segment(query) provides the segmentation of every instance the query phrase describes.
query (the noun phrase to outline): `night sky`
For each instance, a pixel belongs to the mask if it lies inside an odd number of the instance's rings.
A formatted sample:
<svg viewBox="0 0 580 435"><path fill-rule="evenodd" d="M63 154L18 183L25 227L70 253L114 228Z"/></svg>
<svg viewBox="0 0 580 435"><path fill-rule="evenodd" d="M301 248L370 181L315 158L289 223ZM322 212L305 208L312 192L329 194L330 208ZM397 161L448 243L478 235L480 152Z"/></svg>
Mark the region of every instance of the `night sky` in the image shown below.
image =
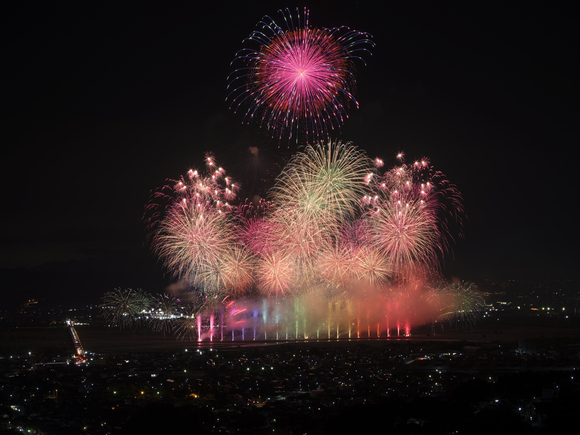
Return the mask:
<svg viewBox="0 0 580 435"><path fill-rule="evenodd" d="M577 279L578 241L575 173L580 142L577 26L572 8L556 2L528 2L517 7L509 2L370 2L340 1L292 4L273 1L217 2L198 9L189 1L176 6L159 2L145 3L19 2L2 8L3 112L1 173L4 203L0 217L0 290L6 303L19 303L29 296L51 301L97 302L103 293L117 287L142 288L149 292L161 291L169 281L146 245L142 216L150 191L194 168L201 168L204 152L213 151L219 163L247 187L255 175L247 168L248 146L258 145L266 168L290 153L254 126L241 125L242 117L228 110L226 82L231 60L262 16L268 14L283 26L279 7L309 7L311 25L321 27L347 26L373 34L376 47L365 65L357 64L357 99L360 104L334 139L349 141L393 166L398 151L404 151L408 161L427 156L463 193L468 218L464 235L443 267L445 275L462 279Z"/></svg>

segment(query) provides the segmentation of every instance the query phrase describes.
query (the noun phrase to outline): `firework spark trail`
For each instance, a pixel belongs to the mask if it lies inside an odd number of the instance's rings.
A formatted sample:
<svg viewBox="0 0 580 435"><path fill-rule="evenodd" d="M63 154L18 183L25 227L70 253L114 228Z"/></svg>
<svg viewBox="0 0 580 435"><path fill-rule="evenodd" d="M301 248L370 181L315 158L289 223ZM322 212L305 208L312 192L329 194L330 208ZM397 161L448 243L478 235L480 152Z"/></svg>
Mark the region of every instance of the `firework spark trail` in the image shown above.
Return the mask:
<svg viewBox="0 0 580 435"><path fill-rule="evenodd" d="M330 241L327 236L328 230L325 224L329 221L323 217L317 217L292 208L278 210L272 217L272 227L274 230L274 238L271 244L274 248L274 252L280 252L292 259L297 276L299 281L298 285L305 282L312 281L314 270L314 262L318 254L329 246Z"/></svg>
<svg viewBox="0 0 580 435"><path fill-rule="evenodd" d="M361 151L349 144L329 143L325 145L307 146L304 151L294 156L278 178L270 193L275 208L268 216L267 237L271 238L268 244L276 252L282 252L293 260L298 287L317 280L317 259L321 254L330 250L340 237L343 225L350 219L354 219L360 210L360 199L368 189L366 179L373 170L370 159Z"/></svg>
<svg viewBox="0 0 580 435"><path fill-rule="evenodd" d="M356 148L350 143L343 144L339 142L313 146L308 144L304 151L294 156L283 170L271 192L273 202L280 207L291 207L316 217L322 217L327 216L335 220L335 224L337 228L342 226L348 218L352 219L357 215L360 209L360 200L368 191L368 180L374 173L371 160L361 151Z"/></svg>
<svg viewBox="0 0 580 435"><path fill-rule="evenodd" d="M356 251L353 259L355 276L360 282L365 284L374 288L380 288L387 284L392 274L392 266L385 255L377 249L371 246L368 246Z"/></svg>
<svg viewBox="0 0 580 435"><path fill-rule="evenodd" d="M151 316L149 320L149 324L154 331L161 332L164 334L171 332L174 328L178 313L179 305L179 301L172 295L163 294L163 295L154 296L151 300L150 306L151 308Z"/></svg>
<svg viewBox="0 0 580 435"><path fill-rule="evenodd" d="M117 288L112 291L105 293L101 307L104 317L112 324L120 326L122 328L133 326L138 321L139 315L143 312L148 311L149 307L149 299L141 290L125 289Z"/></svg>
<svg viewBox="0 0 580 435"><path fill-rule="evenodd" d="M463 209L461 197L455 186L448 182L442 173L434 170L427 158L409 165L403 164L378 177L374 181L378 194L365 196L362 202L371 208L366 217L372 230L373 242L388 257L393 269L398 270L404 267L408 270L424 267L437 268L444 255L450 250L453 229L460 229L463 217ZM382 166L382 160L376 158L377 166ZM403 159L401 152L399 159Z"/></svg>
<svg viewBox="0 0 580 435"><path fill-rule="evenodd" d="M188 178L174 184L171 196L163 192L164 203L154 196L152 206L160 220L155 224L153 249L176 278L184 280L191 289L198 293L198 310L220 310L225 296L231 302L257 291L264 299L265 319L276 312L277 328L284 322L293 322L297 335L299 322L303 330L323 327L337 336L347 326L351 335L354 315L359 325L365 317L369 334L379 334L394 327L389 319L396 319L398 331L420 321L448 316L437 311L437 307L469 313L469 309L461 308L459 293L466 300L469 292L455 292L456 298L445 288L432 288L429 283L433 276L437 276L438 260L448 249L454 224L461 224L463 210L459 191L425 160L409 165L403 164L382 174L377 171L385 164L381 159L371 160L351 144L329 143L309 146L292 158L270 191L271 201L246 202L236 207L229 206L233 182L225 177L225 172L209 158L206 176L190 171ZM191 317L178 333L186 337L195 321ZM203 321L197 315L195 322Z"/></svg>
<svg viewBox="0 0 580 435"><path fill-rule="evenodd" d="M255 266L255 258L247 249L235 243L231 248L221 263L221 271L224 276L224 287L234 294L242 294L249 290L254 283L253 270Z"/></svg>
<svg viewBox="0 0 580 435"><path fill-rule="evenodd" d="M240 242L252 252L256 254L264 254L271 251L270 234L269 223L266 217L273 209L272 203L262 199L255 204L247 200L245 202L234 209L234 219L238 233Z"/></svg>
<svg viewBox="0 0 580 435"><path fill-rule="evenodd" d="M408 254L407 260L415 260L414 263L430 262L433 267L449 252L454 230L460 237L464 214L461 196L455 185L451 184L440 171L435 171L428 159L425 158L410 165L404 164L387 172L376 180L376 186L379 191L379 195L365 197L362 201L369 205L379 202L384 206L383 211L393 216L387 220L397 237L390 240L391 249L398 245L402 248L399 252ZM417 257L417 250L408 249L415 245L419 249L425 249L424 255Z"/></svg>
<svg viewBox="0 0 580 435"><path fill-rule="evenodd" d="M457 328L460 324L467 326L474 324L482 314L485 303L482 294L475 290L473 284L463 282L455 284L442 284L441 288L438 293L443 301L441 311L439 318L450 323L454 323Z"/></svg>
<svg viewBox="0 0 580 435"><path fill-rule="evenodd" d="M287 293L293 288L295 280L295 274L294 265L292 259L283 252L278 253L270 253L261 257L256 266L256 273L259 290L267 295L281 295Z"/></svg>
<svg viewBox="0 0 580 435"><path fill-rule="evenodd" d="M302 130L306 139L327 139L333 130L339 128L348 116L349 103L359 106L353 95L354 87L353 60L362 58L358 54L369 53L374 44L369 34L351 30L346 27L327 29L309 28L309 13L305 8L302 15L297 8L297 23L295 27L290 10L282 11L288 29L284 30L266 15L258 24L263 29L254 31L244 42L252 42L258 44L259 49L245 48L239 51L232 64L241 62L244 66L235 70L228 78L233 89L228 97L231 101L231 107L236 111L243 105L248 105L244 119L248 121L260 117L260 126L265 127L280 139L285 134L298 140Z"/></svg>
<svg viewBox="0 0 580 435"><path fill-rule="evenodd" d="M404 266L419 267L423 265L431 266L435 261L435 251L439 238L433 215L423 205L416 201L410 202L398 200L394 202L386 201L380 202L377 208L367 215L372 230L371 237L373 245L380 251L394 270L401 270Z"/></svg>
<svg viewBox="0 0 580 435"><path fill-rule="evenodd" d="M180 200L185 204L200 204L199 208L213 208L222 213L227 213L231 211L230 201L236 198L239 187L231 178L227 176L225 170L217 165L212 154L207 153L205 157L206 170L204 174L200 174L197 170L190 169L187 174L187 178L182 177L178 180L167 180L167 184L152 193L144 214L144 218L148 232L149 240L154 244L161 223L166 219L168 212L179 206Z"/></svg>
<svg viewBox="0 0 580 435"><path fill-rule="evenodd" d="M193 199L184 198L174 206L161 226L156 239L155 251L166 263L167 267L179 277L192 277L195 284L200 284L202 280L205 287L217 290L220 286L220 280L219 275L214 274L232 243L232 232L224 215L207 204Z"/></svg>
<svg viewBox="0 0 580 435"><path fill-rule="evenodd" d="M190 169L187 177L173 183L172 190L167 185L160 191L153 194L148 208L151 217L148 222L154 251L164 262L167 268L179 279L186 279L193 285L215 296L225 293L233 279L238 279L238 284L242 289L250 285L244 275L243 269L251 267L248 253L236 248L237 240L231 218L232 208L228 202L235 198L238 187L226 174L224 169L217 165L213 156L209 154L205 156L206 170L204 174Z"/></svg>
<svg viewBox="0 0 580 435"><path fill-rule="evenodd" d="M344 243L339 243L326 250L321 251L316 263L317 272L323 281L331 285L336 288L341 288L352 279L354 275L353 264L353 256L351 250Z"/></svg>

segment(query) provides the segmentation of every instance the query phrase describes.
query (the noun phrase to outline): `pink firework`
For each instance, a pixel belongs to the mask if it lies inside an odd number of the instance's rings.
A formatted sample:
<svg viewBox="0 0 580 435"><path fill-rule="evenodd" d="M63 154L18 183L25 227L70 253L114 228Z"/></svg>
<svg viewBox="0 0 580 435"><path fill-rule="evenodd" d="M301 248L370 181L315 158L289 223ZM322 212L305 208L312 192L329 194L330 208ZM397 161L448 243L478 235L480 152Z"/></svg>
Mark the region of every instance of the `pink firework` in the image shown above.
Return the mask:
<svg viewBox="0 0 580 435"><path fill-rule="evenodd" d="M236 220L240 242L254 254L265 254L272 251L273 248L271 238L270 222L266 219L267 214L273 209L273 204L262 199L258 202L254 203L248 200L234 209L235 220Z"/></svg>
<svg viewBox="0 0 580 435"><path fill-rule="evenodd" d="M381 201L375 210L367 215L372 229L372 236L373 244L383 255L392 269L399 271L408 266L413 267L428 265L433 265L436 258L436 251L440 239L433 214L426 206L416 201Z"/></svg>
<svg viewBox="0 0 580 435"><path fill-rule="evenodd" d="M248 251L241 247L236 245L226 254L220 263L221 267L221 271L224 276L224 283L226 288L232 293L238 295L242 294L251 288L253 284L253 269L255 265L254 257Z"/></svg>
<svg viewBox="0 0 580 435"><path fill-rule="evenodd" d="M257 281L259 290L266 295L283 295L291 290L295 281L295 274L292 259L283 253L275 253L262 256L257 263L256 270Z"/></svg>
<svg viewBox="0 0 580 435"><path fill-rule="evenodd" d="M228 256L235 241L233 237L232 228L224 214L212 207L207 203L196 202L197 198L193 196L192 198L184 198L172 207L167 216L160 225L154 240L154 249L170 271L177 277L191 281L194 285L212 292L224 290L224 278L221 263Z"/></svg>
<svg viewBox="0 0 580 435"><path fill-rule="evenodd" d="M205 156L206 171L189 170L187 176L175 181L171 181L161 189L153 193L146 209L146 217L153 249L176 278L183 279L208 293L220 294L228 290L241 291L249 285L243 270L249 270L251 259L245 251L238 249L233 225L231 221L232 208L229 201L235 198L238 187L226 174L225 170L218 166L211 154ZM232 288L233 278L240 282L239 287Z"/></svg>
<svg viewBox="0 0 580 435"><path fill-rule="evenodd" d="M343 244L338 244L328 249L321 251L317 259L316 264L317 271L323 281L332 285L337 288L341 288L348 285L353 276L353 258L351 250Z"/></svg>
<svg viewBox="0 0 580 435"><path fill-rule="evenodd" d="M353 59L360 59L358 52L367 52L374 46L369 34L350 30L345 27L329 29L318 29L309 27L309 13L305 8L302 17L298 9L296 26L288 9L282 13L289 30L283 30L268 16L258 23L265 31L255 31L245 40L260 44L258 49L245 48L238 52L234 62L242 62L244 66L235 70L228 78L233 89L228 97L231 101L231 107L236 111L242 106L247 106L244 120L260 119L260 126L269 130L280 139L285 135L292 139L328 139L332 131L340 127L348 116L348 108L351 103L358 108L358 103L353 95L354 89Z"/></svg>
<svg viewBox="0 0 580 435"><path fill-rule="evenodd" d="M220 214L228 214L231 210L230 201L236 198L239 187L226 173L224 169L217 164L214 157L211 153L207 153L204 158L206 169L203 173L197 170L190 169L187 173L187 177L182 177L178 180L168 180L166 185L152 193L149 201L145 209L144 219L149 233L149 237L154 244L159 231L159 226L165 221L169 212L177 207L182 207L186 204L190 207L194 205L199 208L210 208Z"/></svg>
<svg viewBox="0 0 580 435"><path fill-rule="evenodd" d="M356 252L353 259L353 270L356 275L357 280L361 283L377 288L383 286L388 282L392 272L390 264L387 257L377 249L372 247L364 247Z"/></svg>
<svg viewBox="0 0 580 435"><path fill-rule="evenodd" d="M461 194L455 185L449 182L443 173L434 169L427 157L408 165L404 164L387 172L378 181L379 188L382 192L387 194L392 202L397 201L408 203L414 203L423 208L423 213L432 219L438 234L437 252L441 257L450 250L454 235L462 237L462 229L465 216Z"/></svg>
<svg viewBox="0 0 580 435"><path fill-rule="evenodd" d="M428 159L424 158L409 165L404 164L389 171L375 180L376 196L363 198L363 203L370 205L372 209L367 215L367 224L371 231L373 243L388 258L392 268L397 271L413 269L426 266L437 267L437 261L449 248L453 225L460 231L463 218L463 209L461 196L455 186L449 183L441 172L433 169ZM402 153L397 157L402 161Z"/></svg>

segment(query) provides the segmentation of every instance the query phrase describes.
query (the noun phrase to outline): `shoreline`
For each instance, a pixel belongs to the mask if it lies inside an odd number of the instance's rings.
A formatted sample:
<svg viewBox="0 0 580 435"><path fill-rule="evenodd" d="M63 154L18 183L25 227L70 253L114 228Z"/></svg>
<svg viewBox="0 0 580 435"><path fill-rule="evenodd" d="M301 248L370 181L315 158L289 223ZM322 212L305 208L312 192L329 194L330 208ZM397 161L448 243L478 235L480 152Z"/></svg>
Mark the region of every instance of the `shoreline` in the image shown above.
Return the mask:
<svg viewBox="0 0 580 435"><path fill-rule="evenodd" d="M393 345L425 342L431 344L464 342L470 345L487 345L497 343L517 345L522 340L526 341L554 343L559 342L580 343L580 328L575 326L576 322L560 322L550 325L541 324L531 325L526 322L484 322L472 330L456 330L451 327L434 335L425 333L423 327L420 332L407 337L403 336L350 338L343 336L339 338L282 339L274 340L231 340L231 336L224 336L224 340L181 341L169 334L165 336L146 329L136 330L122 330L111 328L88 326L77 326L77 330L84 348L88 352L101 354L114 353L136 353L182 351L201 348L232 349L292 345L330 347L334 346L379 345ZM23 352L40 353L50 351L74 352L74 346L68 329L65 325L42 327L0 327L0 355Z"/></svg>

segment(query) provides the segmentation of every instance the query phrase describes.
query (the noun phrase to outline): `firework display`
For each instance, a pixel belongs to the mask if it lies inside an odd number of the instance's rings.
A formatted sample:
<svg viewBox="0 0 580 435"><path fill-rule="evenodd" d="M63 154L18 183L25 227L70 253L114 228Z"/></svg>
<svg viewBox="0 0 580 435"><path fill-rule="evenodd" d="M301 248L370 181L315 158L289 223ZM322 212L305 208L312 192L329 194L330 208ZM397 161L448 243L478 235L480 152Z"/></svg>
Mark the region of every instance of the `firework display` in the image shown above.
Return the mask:
<svg viewBox="0 0 580 435"><path fill-rule="evenodd" d="M409 334L412 326L461 316L467 322L481 308L482 302L471 288L436 284L440 259L449 249L463 218L462 200L458 190L425 159L382 172L383 160L372 160L361 150L349 143L328 143L307 146L291 158L270 191L268 199L255 204L247 200L240 205L234 205L236 185L215 162L211 155L206 158L206 175L191 170L187 178L172 182L152 195L148 222L153 249L177 281L188 287L197 308L179 321L178 334L183 338L212 339L231 335L232 339L251 330L251 335L266 339L322 337L374 337Z"/></svg>
<svg viewBox="0 0 580 435"><path fill-rule="evenodd" d="M355 81L353 71L355 58L362 61L361 55L367 53L374 45L369 34L344 28L320 29L310 27L308 9L302 12L298 9L294 18L288 9L282 13L287 29L282 29L270 16L265 16L258 24L260 29L253 32L244 42L253 45L239 51L232 64L241 65L228 77L230 92L228 98L234 111L246 107L244 122L256 121L280 140L284 135L290 139L324 139L331 136L332 131L340 128L348 114L349 105L359 106L353 94Z"/></svg>
<svg viewBox="0 0 580 435"><path fill-rule="evenodd" d="M146 294L139 290L117 288L112 291L104 294L102 308L104 316L111 324L124 328L134 326L141 318L141 314L148 311L149 303L149 298Z"/></svg>
<svg viewBox="0 0 580 435"><path fill-rule="evenodd" d="M385 170L382 158L370 159L365 152L349 143L326 142L348 117L349 106L359 106L354 97L354 64L374 46L369 34L345 28L321 29L310 27L308 10L296 10L295 16L287 9L282 12L285 29L268 16L264 16L231 63L237 66L228 79L230 109L245 111L244 120L256 122L280 142L285 137L301 145L277 177L266 199L238 201L239 186L219 167L212 155L206 155L206 171L189 171L186 177L171 182L154 193L146 209L146 222L152 249L184 291L178 296L187 303L171 321L160 316L171 300L157 300L155 320L162 331L170 324L181 339L247 339L374 337L410 334L412 326L453 319L458 323L470 323L484 303L470 286L440 285L440 265L456 237L462 236L463 204L459 191L426 158L406 165L403 152L396 167ZM109 314L118 319L117 309Z"/></svg>
<svg viewBox="0 0 580 435"><path fill-rule="evenodd" d="M244 289L249 283L248 277L250 264L247 250L237 244L232 223L228 216L231 212L229 201L235 198L238 187L225 173L224 169L216 165L213 156L206 155L206 174L201 174L196 171L190 170L187 177L173 182L173 186L167 185L153 195L155 200L150 203L149 210L151 217L148 222L155 234L155 251L179 277L187 277L197 287L203 289L204 293L218 297L230 289Z"/></svg>

